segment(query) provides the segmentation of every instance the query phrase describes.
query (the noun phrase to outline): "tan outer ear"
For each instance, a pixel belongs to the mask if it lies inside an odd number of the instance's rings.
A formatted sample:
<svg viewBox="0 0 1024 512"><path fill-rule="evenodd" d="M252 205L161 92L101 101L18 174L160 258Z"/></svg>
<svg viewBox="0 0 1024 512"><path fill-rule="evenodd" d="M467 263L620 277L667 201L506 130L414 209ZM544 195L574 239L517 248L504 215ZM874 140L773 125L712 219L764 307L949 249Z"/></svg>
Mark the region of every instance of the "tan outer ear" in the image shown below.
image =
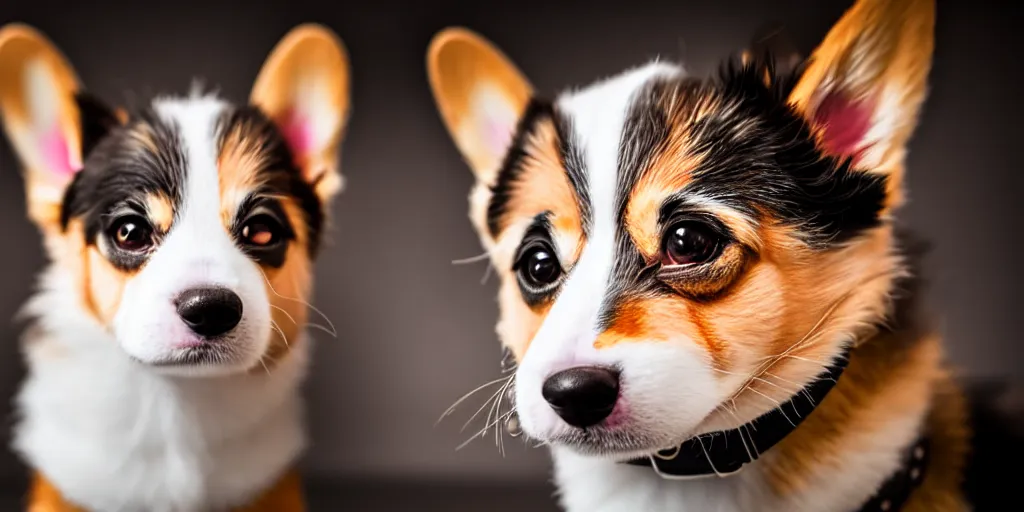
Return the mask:
<svg viewBox="0 0 1024 512"><path fill-rule="evenodd" d="M515 120L521 117L534 93L532 87L517 67L497 47L481 36L465 28L453 27L439 32L429 44L427 59L428 77L436 104L450 135L479 180L490 185L495 178L505 151L495 151L493 145L486 139L485 120L481 118L478 105L474 104L483 88L488 87L513 109Z"/></svg>
<svg viewBox="0 0 1024 512"><path fill-rule="evenodd" d="M0 108L5 132L24 168L29 218L46 231L59 226L60 208L65 187L82 164L81 150L80 113L74 98L80 87L80 81L66 58L46 36L30 26L15 23L0 28Z"/></svg>
<svg viewBox="0 0 1024 512"><path fill-rule="evenodd" d="M250 95L250 101L276 122L292 145L297 164L323 200L330 199L342 186L342 178L338 168L339 151L350 109L350 69L348 53L341 39L329 29L317 24L302 24L289 31L274 48L261 68Z"/></svg>
<svg viewBox="0 0 1024 512"><path fill-rule="evenodd" d="M894 204L900 201L902 186L902 167L905 147L916 126L918 115L927 93L927 78L930 70L934 46L935 0L858 0L831 29L819 47L815 50L803 75L789 98L790 103L807 116L812 118L823 97L830 92L841 90L850 100L876 104L870 129L866 139L873 147L865 158L865 171L889 174L890 202Z"/></svg>

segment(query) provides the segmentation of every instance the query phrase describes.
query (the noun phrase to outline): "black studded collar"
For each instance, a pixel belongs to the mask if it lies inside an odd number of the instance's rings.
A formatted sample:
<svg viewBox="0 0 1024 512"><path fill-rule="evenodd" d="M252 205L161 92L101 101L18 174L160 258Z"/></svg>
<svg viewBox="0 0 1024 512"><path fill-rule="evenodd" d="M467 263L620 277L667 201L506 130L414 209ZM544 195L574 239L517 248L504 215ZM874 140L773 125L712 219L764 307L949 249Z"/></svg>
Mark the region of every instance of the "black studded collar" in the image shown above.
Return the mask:
<svg viewBox="0 0 1024 512"><path fill-rule="evenodd" d="M901 466L857 512L894 512L900 510L909 499L915 489L923 482L930 458L930 443L928 437L920 437L907 451Z"/></svg>
<svg viewBox="0 0 1024 512"><path fill-rule="evenodd" d="M641 458L628 461L629 464L652 467L664 479L693 479L716 475L722 477L738 472L747 464L754 461L796 429L834 387L848 364L849 348L813 382L795 395L787 402L750 422L732 430L713 432L689 439L677 447Z"/></svg>
<svg viewBox="0 0 1024 512"><path fill-rule="evenodd" d="M628 464L651 467L661 478L681 480L704 478L713 476L724 477L737 473L746 465L756 460L765 452L790 434L814 409L834 387L848 364L848 349L835 362L814 381L781 406L736 429L705 434L691 439L672 449L661 451L648 457L629 460ZM929 440L922 436L908 450L900 467L857 512L894 512L900 509L923 480L929 459Z"/></svg>

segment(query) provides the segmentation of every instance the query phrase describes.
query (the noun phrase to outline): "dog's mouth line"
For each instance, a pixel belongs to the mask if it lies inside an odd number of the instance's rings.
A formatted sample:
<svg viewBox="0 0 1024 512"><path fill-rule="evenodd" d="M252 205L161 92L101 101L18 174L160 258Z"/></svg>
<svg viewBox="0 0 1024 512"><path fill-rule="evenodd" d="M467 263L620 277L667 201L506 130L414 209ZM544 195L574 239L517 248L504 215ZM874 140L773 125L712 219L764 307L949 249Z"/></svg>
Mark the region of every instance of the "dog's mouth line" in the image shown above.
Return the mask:
<svg viewBox="0 0 1024 512"><path fill-rule="evenodd" d="M175 350L177 354L148 361L133 357L137 361L147 366L162 367L208 366L226 363L233 359L234 352L228 345L216 342L182 348Z"/></svg>
<svg viewBox="0 0 1024 512"><path fill-rule="evenodd" d="M631 429L613 430L600 426L584 428L574 428L570 431L561 433L547 439L538 440L546 444L565 447L588 455L618 457L631 457L635 455L657 451L656 442L644 433Z"/></svg>
<svg viewBox="0 0 1024 512"><path fill-rule="evenodd" d="M528 437L546 445L562 446L588 455L621 458L644 457L675 446L684 441L701 436L706 433L703 427L708 419L713 415L713 411L705 416L685 434L672 436L672 441L646 430L639 424L631 424L611 427L602 423L587 428L573 427L551 436Z"/></svg>

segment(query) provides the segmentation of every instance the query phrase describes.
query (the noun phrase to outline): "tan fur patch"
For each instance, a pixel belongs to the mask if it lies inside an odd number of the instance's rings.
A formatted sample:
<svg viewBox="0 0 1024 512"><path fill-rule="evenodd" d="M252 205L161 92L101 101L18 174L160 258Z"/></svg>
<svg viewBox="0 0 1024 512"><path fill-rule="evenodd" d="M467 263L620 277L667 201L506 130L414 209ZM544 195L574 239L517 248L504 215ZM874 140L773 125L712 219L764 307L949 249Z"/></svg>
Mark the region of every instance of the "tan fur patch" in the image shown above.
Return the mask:
<svg viewBox="0 0 1024 512"><path fill-rule="evenodd" d="M174 217L174 211L171 200L164 195L150 194L145 201L145 205L148 217L158 231L162 233L166 233L170 230Z"/></svg>
<svg viewBox="0 0 1024 512"><path fill-rule="evenodd" d="M233 221L239 207L248 195L261 185L259 180L260 172L266 165L268 157L263 149L268 142L258 135L258 127L243 123L236 123L222 138L218 164L222 220L225 226L230 226Z"/></svg>
<svg viewBox="0 0 1024 512"><path fill-rule="evenodd" d="M57 256L59 264L70 271L77 279L79 292L83 307L96 318L100 324L109 327L119 307L125 287L134 274L133 272L125 272L113 266L95 245L86 245L84 241L84 228L80 219L74 219L69 224L65 234L58 242L61 247L61 255Z"/></svg>
<svg viewBox="0 0 1024 512"><path fill-rule="evenodd" d="M513 191L498 229L503 230L512 219L531 218L543 212L549 212L552 225L562 235L582 239L582 226L581 215L570 181L561 161L558 137L554 126L550 120L545 120L539 124L525 145L526 155L521 162L521 170L514 185Z"/></svg>
<svg viewBox="0 0 1024 512"><path fill-rule="evenodd" d="M503 345L510 349L517 361L521 361L536 334L551 308L552 303L546 303L537 308L529 308L523 301L520 290L514 276L503 277L498 299L503 314L497 326L497 331ZM511 274L510 270L505 273Z"/></svg>

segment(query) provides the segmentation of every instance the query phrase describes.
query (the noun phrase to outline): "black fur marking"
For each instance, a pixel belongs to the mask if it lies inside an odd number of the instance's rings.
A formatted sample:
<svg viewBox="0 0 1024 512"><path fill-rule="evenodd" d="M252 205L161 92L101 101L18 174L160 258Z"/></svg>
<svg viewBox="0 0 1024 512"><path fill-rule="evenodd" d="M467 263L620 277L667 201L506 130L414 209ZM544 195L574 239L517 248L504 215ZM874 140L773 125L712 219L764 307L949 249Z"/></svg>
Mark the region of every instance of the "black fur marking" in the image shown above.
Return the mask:
<svg viewBox="0 0 1024 512"><path fill-rule="evenodd" d="M691 124L697 152L704 153L703 165L694 174L693 191L725 202L757 219L760 211L767 211L800 231L805 241L817 249L827 249L844 243L881 223L880 214L886 199L886 177L853 169L852 160L825 155L818 147L810 124L788 104L788 98L799 77L801 67L789 75L777 75L771 56L754 59L744 66L734 59L725 65L718 80L710 85L712 94L719 94L723 105L711 114ZM765 75L770 76L770 85L765 84Z"/></svg>
<svg viewBox="0 0 1024 512"><path fill-rule="evenodd" d="M83 161L89 156L101 140L120 124L118 119L113 110L108 107L96 98L86 93L80 93L74 96L79 109L81 132L81 148Z"/></svg>
<svg viewBox="0 0 1024 512"><path fill-rule="evenodd" d="M295 233L279 200L255 194L250 194L239 208L238 212L231 227L231 232L240 248L260 264L278 268L284 264L289 241L294 240ZM277 226L279 241L269 246L254 246L244 243L244 230L247 223L258 217Z"/></svg>
<svg viewBox="0 0 1024 512"><path fill-rule="evenodd" d="M242 106L227 112L221 119L218 128L219 139L218 147L224 144L224 138L236 129L242 129L251 140L264 141L259 149L266 157L262 168L258 170L258 180L264 186L251 192L253 197L282 195L295 198L303 212L308 230L308 253L313 258L318 252L321 241L325 218L323 206L311 183L306 181L300 169L295 165L293 155L285 140L274 123L256 107ZM247 214L242 207L236 216L235 223L239 229ZM278 220L285 223L287 219L282 210ZM293 233L293 227L285 225L286 232ZM277 264L283 264L283 254ZM275 259L270 257L267 264Z"/></svg>
<svg viewBox="0 0 1024 512"><path fill-rule="evenodd" d="M65 192L61 216L62 228L66 229L71 218L80 218L84 221L86 242L95 245L97 237L108 227L108 214L122 206L144 204L147 195L158 194L166 196L175 208L180 203L186 170L186 161L177 127L166 124L150 110L138 113L128 125L112 127L106 136L94 142L95 146L85 160L83 169L77 173ZM140 143L134 133L144 132L156 149L155 153L147 144Z"/></svg>

